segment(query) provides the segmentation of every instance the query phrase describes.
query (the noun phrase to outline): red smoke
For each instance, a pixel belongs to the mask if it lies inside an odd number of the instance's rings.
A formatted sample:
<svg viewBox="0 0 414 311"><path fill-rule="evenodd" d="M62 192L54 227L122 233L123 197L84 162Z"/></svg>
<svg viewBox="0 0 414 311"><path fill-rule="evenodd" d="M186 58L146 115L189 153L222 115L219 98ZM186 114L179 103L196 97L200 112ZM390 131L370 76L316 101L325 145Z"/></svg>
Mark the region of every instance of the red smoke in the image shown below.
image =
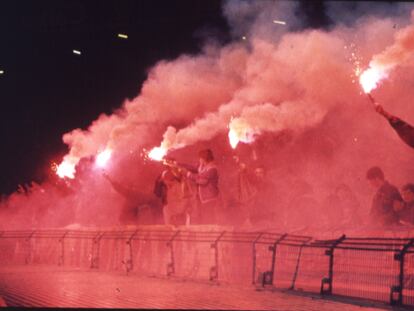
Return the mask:
<svg viewBox="0 0 414 311"><path fill-rule="evenodd" d="M275 25L268 17L266 5L253 4L257 17L249 29L247 41L235 42L225 46L207 45L199 56L184 55L172 61L161 61L152 69L138 97L131 101L126 101L119 110L110 116L102 115L93 122L87 130L76 129L64 135L62 140L71 148L67 157L78 162L75 179L65 186L64 181L49 181L30 187L26 193L16 192L2 202L1 213L11 221L2 224L3 228L52 227L72 224L110 226L116 225L126 198L116 192L102 174L102 169L93 165L93 157L106 148L113 150L112 156L105 170L110 177L136 193L152 194L154 181L162 169L162 165L144 159L142 151L159 145L168 127L166 138L174 156L183 161L196 161L196 149L207 146L213 150L220 170L220 182L223 199L223 223L232 224L238 213L236 204L238 175L233 156L237 154L249 169L264 168L266 181L274 190L266 192L264 200L272 204L265 206L255 206L258 215L254 226L276 228L280 231L309 227L344 226L343 212L331 199L336 188L347 187L359 203L357 210L352 212L362 221L350 221L345 226L360 226L367 219L372 191L365 179L365 172L370 166L380 165L391 182L399 186L412 180L414 154L397 136L381 117L376 114L354 79L355 64L350 59L350 52L358 53L367 67L372 56L393 45L396 21L408 23L409 15L386 19L369 17L349 26L339 25L330 31L310 30L289 33L287 27L295 23L292 5L281 4L278 19L286 18L287 26ZM407 57L389 76L373 94L387 109L414 124L414 108L412 104L413 60ZM232 118L248 124L256 133L256 140L250 145L241 144L233 151L227 140L228 126ZM226 8L228 14L240 13L237 9L238 2L229 2ZM235 26L245 25L237 14L228 16Z"/></svg>

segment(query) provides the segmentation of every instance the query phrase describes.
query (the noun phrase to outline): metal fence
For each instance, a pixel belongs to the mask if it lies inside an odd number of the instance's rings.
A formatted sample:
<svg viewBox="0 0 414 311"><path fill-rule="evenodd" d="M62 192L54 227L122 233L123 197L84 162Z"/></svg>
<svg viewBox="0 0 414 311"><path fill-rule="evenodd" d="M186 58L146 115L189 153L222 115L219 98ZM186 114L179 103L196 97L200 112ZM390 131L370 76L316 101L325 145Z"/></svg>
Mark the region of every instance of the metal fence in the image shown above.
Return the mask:
<svg viewBox="0 0 414 311"><path fill-rule="evenodd" d="M189 279L225 283L250 284L257 286L306 291L326 295L337 295L362 298L385 302L394 305L405 305L414 306L414 238L368 238L340 236L336 239L326 240L317 240L309 236L261 232L214 231L209 228L188 228L181 230L168 227L162 228L150 228L143 226L134 230L118 231L57 230L11 231L0 232L0 265L4 268L14 265L55 265L83 269L99 269L109 271L119 270L126 273Z"/></svg>

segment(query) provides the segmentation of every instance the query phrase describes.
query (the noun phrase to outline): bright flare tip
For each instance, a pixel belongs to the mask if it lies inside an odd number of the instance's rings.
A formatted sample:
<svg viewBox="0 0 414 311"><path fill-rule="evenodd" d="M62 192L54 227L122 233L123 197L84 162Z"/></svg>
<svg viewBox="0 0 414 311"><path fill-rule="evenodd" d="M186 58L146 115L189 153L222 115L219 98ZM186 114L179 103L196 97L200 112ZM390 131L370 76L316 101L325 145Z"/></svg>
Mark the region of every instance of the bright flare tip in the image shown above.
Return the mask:
<svg viewBox="0 0 414 311"><path fill-rule="evenodd" d="M233 129L230 129L228 135L230 144L233 150L234 149L237 147L237 146L240 140L239 139L236 133Z"/></svg>
<svg viewBox="0 0 414 311"><path fill-rule="evenodd" d="M75 164L69 162L65 160L61 163L61 164L57 166L56 173L60 178L65 178L65 177L73 179L74 178L75 170Z"/></svg>
<svg viewBox="0 0 414 311"><path fill-rule="evenodd" d="M378 69L374 67L370 67L361 74L359 80L362 87L365 93L369 93L374 89L375 89L380 81L386 76L385 72L381 71Z"/></svg>
<svg viewBox="0 0 414 311"><path fill-rule="evenodd" d="M155 147L148 153L148 157L153 160L156 161L162 161L165 156L167 153L167 149L166 149L162 147Z"/></svg>
<svg viewBox="0 0 414 311"><path fill-rule="evenodd" d="M98 154L96 160L96 165L100 167L104 167L107 163L111 157L112 152L110 149L106 149Z"/></svg>

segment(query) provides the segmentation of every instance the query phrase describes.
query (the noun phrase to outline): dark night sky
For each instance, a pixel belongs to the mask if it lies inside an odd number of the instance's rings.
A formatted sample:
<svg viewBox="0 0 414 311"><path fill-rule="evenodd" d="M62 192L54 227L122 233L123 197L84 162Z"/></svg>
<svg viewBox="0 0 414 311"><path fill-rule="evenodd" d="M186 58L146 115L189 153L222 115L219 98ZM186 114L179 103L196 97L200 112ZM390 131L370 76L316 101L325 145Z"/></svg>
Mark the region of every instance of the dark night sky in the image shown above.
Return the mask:
<svg viewBox="0 0 414 311"><path fill-rule="evenodd" d="M0 5L0 70L6 71L0 78L1 122L0 193L9 193L15 190L20 183L43 180L50 172L51 161L60 162L67 149L61 139L63 134L75 128L85 128L101 113L110 113L121 105L124 99L137 96L149 68L162 59L173 59L183 53L197 53L207 37L213 37L223 43L230 41L228 25L221 12L222 0L143 0L137 1L125 0L109 1L83 0L39 0L35 1L1 0ZM302 1L298 12L312 27L322 27L330 24L323 11L323 1ZM119 39L116 33L125 33L129 36L128 40ZM83 52L80 56L72 54L73 48Z"/></svg>

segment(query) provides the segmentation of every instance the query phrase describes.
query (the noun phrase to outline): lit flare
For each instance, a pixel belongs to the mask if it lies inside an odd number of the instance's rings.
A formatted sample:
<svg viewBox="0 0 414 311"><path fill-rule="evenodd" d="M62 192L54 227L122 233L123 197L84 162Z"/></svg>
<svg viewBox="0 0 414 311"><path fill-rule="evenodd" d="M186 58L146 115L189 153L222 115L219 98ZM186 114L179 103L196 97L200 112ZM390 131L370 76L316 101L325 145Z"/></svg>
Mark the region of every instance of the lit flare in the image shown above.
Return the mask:
<svg viewBox="0 0 414 311"><path fill-rule="evenodd" d="M148 152L148 156L151 160L158 161L162 161L165 156L166 155L168 150L166 149L161 146L159 147L155 147Z"/></svg>
<svg viewBox="0 0 414 311"><path fill-rule="evenodd" d="M74 176L75 172L75 166L76 164L66 159L62 162L62 163L57 166L56 173L60 178L64 178L66 177L72 179L76 176Z"/></svg>
<svg viewBox="0 0 414 311"><path fill-rule="evenodd" d="M235 149L240 141L238 137L236 132L232 129L230 128L228 135L230 144L233 150L234 149Z"/></svg>
<svg viewBox="0 0 414 311"><path fill-rule="evenodd" d="M229 143L234 150L237 146L239 142L247 143L248 144L254 142L256 132L252 129L251 129L249 125L241 119L234 119L230 122L229 127L229 131L228 135L229 139Z"/></svg>
<svg viewBox="0 0 414 311"><path fill-rule="evenodd" d="M369 93L377 87L379 82L387 76L386 72L375 67L370 67L364 71L360 76L359 81L365 93Z"/></svg>
<svg viewBox="0 0 414 311"><path fill-rule="evenodd" d="M95 162L97 166L101 167L105 167L107 163L111 157L112 153L112 150L108 149L106 149L98 154L96 158L96 162Z"/></svg>

